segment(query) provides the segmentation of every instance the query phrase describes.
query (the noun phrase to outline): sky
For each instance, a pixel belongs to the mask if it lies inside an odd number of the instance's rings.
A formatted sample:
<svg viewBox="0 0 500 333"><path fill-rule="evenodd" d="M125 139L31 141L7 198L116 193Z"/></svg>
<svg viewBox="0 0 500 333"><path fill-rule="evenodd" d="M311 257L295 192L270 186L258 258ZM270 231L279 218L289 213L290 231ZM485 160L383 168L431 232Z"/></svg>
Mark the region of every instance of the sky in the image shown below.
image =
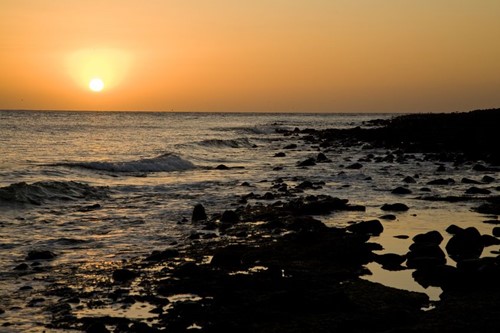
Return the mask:
<svg viewBox="0 0 500 333"><path fill-rule="evenodd" d="M500 0L259 0L245 1L221 0L1 0L0 5L0 109L178 111L267 112L447 112L500 107Z"/></svg>

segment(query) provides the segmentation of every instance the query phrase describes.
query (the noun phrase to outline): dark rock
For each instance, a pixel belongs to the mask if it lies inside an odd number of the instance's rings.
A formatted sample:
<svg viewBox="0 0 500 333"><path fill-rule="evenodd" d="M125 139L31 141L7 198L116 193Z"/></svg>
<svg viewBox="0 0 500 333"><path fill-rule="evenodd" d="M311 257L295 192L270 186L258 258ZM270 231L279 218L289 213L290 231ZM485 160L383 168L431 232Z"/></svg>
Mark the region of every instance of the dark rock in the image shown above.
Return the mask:
<svg viewBox="0 0 500 333"><path fill-rule="evenodd" d="M452 224L453 225L448 226L446 230L447 233L454 235L464 230L464 229L456 225Z"/></svg>
<svg viewBox="0 0 500 333"><path fill-rule="evenodd" d="M286 157L286 154L283 152L277 152L279 153L275 153L274 156L275 157Z"/></svg>
<svg viewBox="0 0 500 333"><path fill-rule="evenodd" d="M244 255L250 250L248 247L241 245L229 245L229 246L222 248L217 249L214 254L210 263L210 265L220 267L236 267L241 266Z"/></svg>
<svg viewBox="0 0 500 333"><path fill-rule="evenodd" d="M395 236L394 237L394 238L403 239L407 239L410 237L407 235L397 235Z"/></svg>
<svg viewBox="0 0 500 333"><path fill-rule="evenodd" d="M443 238L441 234L437 231L430 231L422 234L418 234L412 238L415 243L421 243L431 245L438 245L442 242Z"/></svg>
<svg viewBox="0 0 500 333"><path fill-rule="evenodd" d="M230 210L226 210L222 215L220 222L225 223L235 223L239 222L240 217L239 216L235 211Z"/></svg>
<svg viewBox="0 0 500 333"><path fill-rule="evenodd" d="M483 223L496 225L500 224L500 220L494 219L496 220L487 220L483 221Z"/></svg>
<svg viewBox="0 0 500 333"><path fill-rule="evenodd" d="M169 259L180 256L179 255L179 251L174 249L167 249L163 251L154 251L145 259L148 261L160 261Z"/></svg>
<svg viewBox="0 0 500 333"><path fill-rule="evenodd" d="M498 272L498 267L497 258L485 257L484 258L468 259L463 260L457 263L457 269L463 272L476 274L481 273L485 273L489 271L490 274L492 268Z"/></svg>
<svg viewBox="0 0 500 333"><path fill-rule="evenodd" d="M407 267L409 268L413 268L419 270L425 270L433 267L440 266L446 264L446 258L444 257L429 257L425 256L419 257L411 257L408 255L407 263Z"/></svg>
<svg viewBox="0 0 500 333"><path fill-rule="evenodd" d="M82 301L77 297L71 297L73 298L69 298L67 301L67 303L74 304L78 304ZM71 306L70 309L71 311Z"/></svg>
<svg viewBox="0 0 500 333"><path fill-rule="evenodd" d="M421 190L419 191L424 192L431 192L432 190L430 188L424 187L419 189Z"/></svg>
<svg viewBox="0 0 500 333"><path fill-rule="evenodd" d="M1 308L0 309L0 314L4 314L5 312L5 310Z"/></svg>
<svg viewBox="0 0 500 333"><path fill-rule="evenodd" d="M489 235L481 235L481 236L483 243L484 247L486 247L494 245L499 245L500 243L500 239L497 238L493 236Z"/></svg>
<svg viewBox="0 0 500 333"><path fill-rule="evenodd" d="M462 178L461 182L465 184L480 184L480 182L478 181L467 178Z"/></svg>
<svg viewBox="0 0 500 333"><path fill-rule="evenodd" d="M385 220L395 220L398 218L395 215L391 214L388 214L381 216L378 218Z"/></svg>
<svg viewBox="0 0 500 333"><path fill-rule="evenodd" d="M251 186L249 182L243 182L243 184L242 182L240 186L249 187Z"/></svg>
<svg viewBox="0 0 500 333"><path fill-rule="evenodd" d="M327 163L331 162L331 160L327 158L325 154L321 153L319 153L316 158L316 162L321 163Z"/></svg>
<svg viewBox="0 0 500 333"><path fill-rule="evenodd" d="M262 197L262 199L267 200L273 200L275 199L275 195L274 194L270 192L266 192Z"/></svg>
<svg viewBox="0 0 500 333"><path fill-rule="evenodd" d="M35 307L39 305L40 303L44 303L45 302L45 298L34 298L30 300L27 305L29 307Z"/></svg>
<svg viewBox="0 0 500 333"><path fill-rule="evenodd" d="M405 269L400 265L406 260L405 256L392 253L387 253L389 254L376 255L374 261L380 264L384 269L389 270L398 270Z"/></svg>
<svg viewBox="0 0 500 333"><path fill-rule="evenodd" d="M413 177L409 176L405 177L403 180L403 182L408 183L416 183L416 181Z"/></svg>
<svg viewBox="0 0 500 333"><path fill-rule="evenodd" d="M421 269L425 269L429 267L440 265L444 265L446 262L446 258L445 254L439 246L435 244L418 243L414 243L410 246L410 250L407 254L407 267Z"/></svg>
<svg viewBox="0 0 500 333"><path fill-rule="evenodd" d="M403 187L397 187L390 192L393 194L402 194L402 195L406 194L410 194L413 192L407 188Z"/></svg>
<svg viewBox="0 0 500 333"><path fill-rule="evenodd" d="M318 220L308 216L303 216L301 217L296 217L291 220L287 225L287 229L295 231L304 233L305 232L322 232L328 229L324 223Z"/></svg>
<svg viewBox="0 0 500 333"><path fill-rule="evenodd" d="M26 260L47 260L54 259L57 255L54 253L50 251L46 250L34 250L29 252L26 258Z"/></svg>
<svg viewBox="0 0 500 333"><path fill-rule="evenodd" d="M480 171L482 172L487 171L487 167L483 166L485 165L479 164L475 164L477 165L474 165L472 169L475 171Z"/></svg>
<svg viewBox="0 0 500 333"><path fill-rule="evenodd" d="M316 162L314 158L309 158L305 160L297 163L297 165L301 167L308 166L312 166L316 165Z"/></svg>
<svg viewBox="0 0 500 333"><path fill-rule="evenodd" d="M489 190L476 187L472 187L468 189L467 189L465 193L468 194L484 194L486 195L492 193Z"/></svg>
<svg viewBox="0 0 500 333"><path fill-rule="evenodd" d="M356 205L349 205L348 200L322 195L315 196L309 195L311 196L297 198L290 201L283 205L283 210L296 215L320 215L327 214L333 211L365 211L367 207Z"/></svg>
<svg viewBox="0 0 500 333"><path fill-rule="evenodd" d="M309 181L304 181L298 185L297 184L297 188L305 190L303 189L313 189L314 187L313 183Z"/></svg>
<svg viewBox="0 0 500 333"><path fill-rule="evenodd" d="M154 329L147 324L143 322L136 322L132 324L130 328L130 332L139 333L152 333L159 332L155 329Z"/></svg>
<svg viewBox="0 0 500 333"><path fill-rule="evenodd" d="M104 324L104 323L96 321L88 325L88 326L85 330L86 333L110 333L110 332L106 327Z"/></svg>
<svg viewBox="0 0 500 333"><path fill-rule="evenodd" d="M227 166L223 164L221 164L216 167L214 168L217 170L227 170L231 169Z"/></svg>
<svg viewBox="0 0 500 333"><path fill-rule="evenodd" d="M456 281L457 270L456 268L448 265L429 265L424 268L418 269L412 273L412 277L413 277L415 281L425 288L427 288L430 286L443 287L443 285L447 285L450 281Z"/></svg>
<svg viewBox="0 0 500 333"><path fill-rule="evenodd" d="M92 205L82 207L78 209L78 211L83 212L87 212L99 209L101 208L101 205L97 203Z"/></svg>
<svg viewBox="0 0 500 333"><path fill-rule="evenodd" d="M492 231L492 234L496 237L500 237L500 227L494 227Z"/></svg>
<svg viewBox="0 0 500 333"><path fill-rule="evenodd" d="M378 235L382 233L384 229L380 221L378 220L371 220L369 221L362 221L348 226L347 229L348 230L355 233Z"/></svg>
<svg viewBox="0 0 500 333"><path fill-rule="evenodd" d="M117 282L124 282L133 279L137 277L137 273L127 269L117 269L113 272L112 276L113 280L114 280Z"/></svg>
<svg viewBox="0 0 500 333"><path fill-rule="evenodd" d="M451 178L447 178L449 179L439 179L433 180L428 182L427 185L450 185L455 183L455 181Z"/></svg>
<svg viewBox="0 0 500 333"><path fill-rule="evenodd" d="M440 165L437 169L436 171L438 172L442 172L446 171L446 169L444 165Z"/></svg>
<svg viewBox="0 0 500 333"><path fill-rule="evenodd" d="M495 178L485 175L487 176L483 176L482 178L482 182L485 183L491 183L495 181Z"/></svg>
<svg viewBox="0 0 500 333"><path fill-rule="evenodd" d="M409 209L410 208L406 205L402 203L396 203L392 204L384 204L381 208L382 210L387 211L400 211L398 212L408 211Z"/></svg>
<svg viewBox="0 0 500 333"><path fill-rule="evenodd" d="M199 276L203 273L203 269L198 265L194 262L188 262L182 264L178 266L174 272L174 276L178 278L190 278L194 277Z"/></svg>
<svg viewBox="0 0 500 333"><path fill-rule="evenodd" d="M353 164L352 164L346 167L346 169L360 169L364 166L360 163L355 163Z"/></svg>
<svg viewBox="0 0 500 333"><path fill-rule="evenodd" d="M483 204L478 207L474 208L474 210L480 213L485 214L490 214L499 215L500 213L500 202L494 202L490 203L487 203Z"/></svg>
<svg viewBox="0 0 500 333"><path fill-rule="evenodd" d="M195 222L199 221L203 221L207 220L207 215L204 206L201 204L196 204L193 209L192 217L192 221Z"/></svg>
<svg viewBox="0 0 500 333"><path fill-rule="evenodd" d="M23 263L18 265L13 269L16 270L26 270L30 267L25 263Z"/></svg>
<svg viewBox="0 0 500 333"><path fill-rule="evenodd" d="M285 149L293 149L297 148L297 145L295 144L290 144L282 148Z"/></svg>
<svg viewBox="0 0 500 333"><path fill-rule="evenodd" d="M458 262L465 259L471 259L478 258L481 254L484 248L483 241L481 235L477 229L473 227L469 227L459 232L452 237L448 242L446 246L446 250L451 258Z"/></svg>

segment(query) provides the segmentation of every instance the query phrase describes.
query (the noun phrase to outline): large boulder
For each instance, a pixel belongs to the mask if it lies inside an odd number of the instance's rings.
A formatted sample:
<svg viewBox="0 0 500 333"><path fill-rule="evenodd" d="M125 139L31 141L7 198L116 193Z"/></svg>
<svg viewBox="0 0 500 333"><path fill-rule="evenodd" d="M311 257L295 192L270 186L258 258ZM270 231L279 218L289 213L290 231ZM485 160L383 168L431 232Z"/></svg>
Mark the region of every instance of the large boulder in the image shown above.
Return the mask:
<svg viewBox="0 0 500 333"><path fill-rule="evenodd" d="M413 192L409 189L404 187L397 187L390 192L393 194L398 194L402 195L406 194L410 194Z"/></svg>
<svg viewBox="0 0 500 333"><path fill-rule="evenodd" d="M464 230L460 227L456 225L452 224L453 225L448 226L446 230L447 233L454 235Z"/></svg>
<svg viewBox="0 0 500 333"><path fill-rule="evenodd" d="M409 210L409 207L406 205L402 203L395 203L393 204L384 204L381 208L382 210L387 211L400 211L400 212Z"/></svg>
<svg viewBox="0 0 500 333"><path fill-rule="evenodd" d="M472 179L466 178L462 178L461 182L465 184L476 184L474 185L482 184L480 182Z"/></svg>
<svg viewBox="0 0 500 333"><path fill-rule="evenodd" d="M437 231L430 231L422 234L418 234L412 238L415 243L421 243L431 245L439 245L443 240L443 238L441 234Z"/></svg>
<svg viewBox="0 0 500 333"><path fill-rule="evenodd" d="M416 183L416 181L413 177L409 176L408 176L404 178L403 181L404 182L409 184L410 183Z"/></svg>
<svg viewBox="0 0 500 333"><path fill-rule="evenodd" d="M414 243L410 246L410 250L407 254L407 267L411 268L422 269L427 269L430 267L432 267L446 264L446 258L445 254L439 246L440 245L429 243L431 244L423 243Z"/></svg>
<svg viewBox="0 0 500 333"><path fill-rule="evenodd" d="M400 265L406 260L406 256L393 253L388 253L386 254L376 255L374 259L374 261L380 264L384 269L393 271L394 270L400 270L404 269L404 267Z"/></svg>
<svg viewBox="0 0 500 333"><path fill-rule="evenodd" d="M309 216L298 216L300 217L295 217L291 219L291 220L287 222L287 229L299 232L325 232L328 228L324 223L320 221Z"/></svg>
<svg viewBox="0 0 500 333"><path fill-rule="evenodd" d="M362 221L348 226L347 229L352 232L357 233L374 235L378 235L382 233L384 229L383 226L379 220L371 220L367 221Z"/></svg>
<svg viewBox="0 0 500 333"><path fill-rule="evenodd" d="M472 259L479 258L483 250L484 246L483 240L480 233L477 229L473 227L469 227L455 234L448 242L446 246L446 250L451 258L456 261L460 261L466 259Z"/></svg>
<svg viewBox="0 0 500 333"><path fill-rule="evenodd" d="M226 210L222 215L221 219L220 220L221 223L234 223L238 222L240 218L238 214L234 211L230 210Z"/></svg>
<svg viewBox="0 0 500 333"><path fill-rule="evenodd" d="M207 220L207 215L204 207L202 204L198 204L194 206L192 216L192 221L195 222L199 221L203 221Z"/></svg>
<svg viewBox="0 0 500 333"><path fill-rule="evenodd" d="M29 252L26 258L26 260L47 260L54 259L57 255L54 253L50 251L46 250L33 250Z"/></svg>
<svg viewBox="0 0 500 333"><path fill-rule="evenodd" d="M328 163L332 161L328 158L327 158L325 154L321 153L319 153L316 158L316 162L321 163Z"/></svg>
<svg viewBox="0 0 500 333"><path fill-rule="evenodd" d="M117 269L113 272L112 276L113 280L117 282L123 282L131 280L137 277L139 275L138 274L130 270L126 269Z"/></svg>
<svg viewBox="0 0 500 333"><path fill-rule="evenodd" d="M479 194L483 194L488 195L486 194L491 194L491 192L490 190L476 187L472 186L474 187L471 187L465 191L466 194L470 194L472 195Z"/></svg>

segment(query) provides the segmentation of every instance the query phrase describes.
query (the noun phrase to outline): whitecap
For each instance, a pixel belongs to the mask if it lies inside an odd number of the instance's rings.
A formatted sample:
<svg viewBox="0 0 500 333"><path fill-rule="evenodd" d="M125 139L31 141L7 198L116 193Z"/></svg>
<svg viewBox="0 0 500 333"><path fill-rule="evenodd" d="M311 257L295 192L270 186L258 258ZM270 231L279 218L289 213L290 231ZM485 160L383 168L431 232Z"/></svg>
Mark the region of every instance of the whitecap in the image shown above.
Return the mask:
<svg viewBox="0 0 500 333"><path fill-rule="evenodd" d="M57 164L65 166L77 167L94 170L114 172L141 173L139 172L166 172L188 170L195 168L195 165L191 162L171 153L167 153L157 157L123 162L82 162Z"/></svg>

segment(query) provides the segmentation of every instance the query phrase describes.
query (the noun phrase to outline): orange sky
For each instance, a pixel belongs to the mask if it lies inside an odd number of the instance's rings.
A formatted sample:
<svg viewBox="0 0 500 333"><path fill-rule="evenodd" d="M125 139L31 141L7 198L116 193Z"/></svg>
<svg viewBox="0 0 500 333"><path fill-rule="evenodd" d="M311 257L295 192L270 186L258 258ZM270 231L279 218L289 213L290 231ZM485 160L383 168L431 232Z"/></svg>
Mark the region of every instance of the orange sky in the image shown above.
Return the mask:
<svg viewBox="0 0 500 333"><path fill-rule="evenodd" d="M455 0L257 0L247 1L221 0L149 0L1 0L0 8L0 109L27 109L195 111L400 112L462 111L500 106L500 0L459 1ZM88 86L91 78L101 78L105 86L101 92L92 92Z"/></svg>

